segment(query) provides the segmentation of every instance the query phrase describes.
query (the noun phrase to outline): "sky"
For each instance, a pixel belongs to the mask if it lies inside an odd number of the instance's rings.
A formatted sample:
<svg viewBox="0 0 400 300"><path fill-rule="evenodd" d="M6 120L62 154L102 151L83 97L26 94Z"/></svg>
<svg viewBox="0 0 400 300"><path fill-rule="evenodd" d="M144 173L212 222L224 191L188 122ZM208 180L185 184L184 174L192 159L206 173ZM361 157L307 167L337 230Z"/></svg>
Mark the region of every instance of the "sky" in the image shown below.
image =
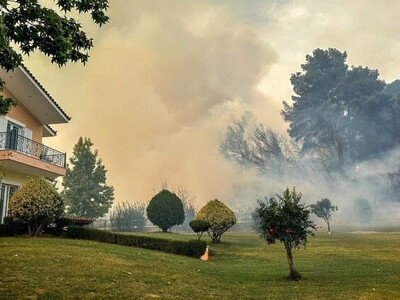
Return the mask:
<svg viewBox="0 0 400 300"><path fill-rule="evenodd" d="M185 187L197 196L196 206L200 207L213 197L233 204L239 187L249 184L259 177L255 172L241 170L222 158L218 149L219 140L231 122L250 111L262 123L281 133L286 133L286 126L280 115L283 101L289 101L292 94L290 75L301 70L300 66L314 49L331 47L348 52L348 65L361 65L380 70L381 79L390 82L400 77L400 1L348 0L321 1L317 0L288 1L280 0L257 1L231 0L140 0L111 0L108 12L110 23L100 28L90 23L88 17L83 17L84 28L94 39L94 47L90 52L90 59L86 65L70 64L62 68L52 65L46 57L36 53L26 58L24 63L72 119L69 124L52 126L58 131L57 137L47 138L43 143L71 155L73 146L81 135L91 139L108 171L108 184L115 187L115 202L148 201L166 179L170 185ZM254 191L248 194L248 198L263 197L262 192Z"/></svg>

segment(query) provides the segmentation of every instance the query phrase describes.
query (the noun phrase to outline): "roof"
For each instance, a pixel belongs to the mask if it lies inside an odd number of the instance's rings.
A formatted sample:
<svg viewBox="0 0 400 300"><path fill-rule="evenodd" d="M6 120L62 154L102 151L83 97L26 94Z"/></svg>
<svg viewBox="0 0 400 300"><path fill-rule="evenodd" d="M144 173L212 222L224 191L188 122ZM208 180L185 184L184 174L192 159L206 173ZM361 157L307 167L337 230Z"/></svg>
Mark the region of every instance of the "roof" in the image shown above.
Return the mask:
<svg viewBox="0 0 400 300"><path fill-rule="evenodd" d="M0 69L0 76L5 82L5 86L16 99L24 106L44 125L53 124L66 123L71 119L45 89L29 70L24 65L20 65L13 70L8 72L4 69Z"/></svg>
<svg viewBox="0 0 400 300"><path fill-rule="evenodd" d="M57 131L50 127L49 125L45 124L43 127L43 131L42 136L45 137L50 137L55 136L57 135Z"/></svg>

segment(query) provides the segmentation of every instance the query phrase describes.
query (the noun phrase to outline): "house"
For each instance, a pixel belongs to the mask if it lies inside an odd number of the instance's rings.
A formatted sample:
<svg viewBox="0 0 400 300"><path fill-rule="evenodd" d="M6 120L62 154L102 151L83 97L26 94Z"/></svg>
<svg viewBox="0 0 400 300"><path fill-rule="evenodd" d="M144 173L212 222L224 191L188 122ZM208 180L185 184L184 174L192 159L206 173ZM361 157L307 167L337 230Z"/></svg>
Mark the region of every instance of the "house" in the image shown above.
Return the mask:
<svg viewBox="0 0 400 300"><path fill-rule="evenodd" d="M34 76L23 65L10 72L0 69L0 76L5 83L4 96L13 98L18 102L17 106L11 108L8 114L0 117L0 224L7 213L9 200L13 193L32 176L37 176L52 179L66 174L66 153L50 148L43 144L42 139L55 136L56 132L49 126L53 124L67 123L70 118L47 92Z"/></svg>

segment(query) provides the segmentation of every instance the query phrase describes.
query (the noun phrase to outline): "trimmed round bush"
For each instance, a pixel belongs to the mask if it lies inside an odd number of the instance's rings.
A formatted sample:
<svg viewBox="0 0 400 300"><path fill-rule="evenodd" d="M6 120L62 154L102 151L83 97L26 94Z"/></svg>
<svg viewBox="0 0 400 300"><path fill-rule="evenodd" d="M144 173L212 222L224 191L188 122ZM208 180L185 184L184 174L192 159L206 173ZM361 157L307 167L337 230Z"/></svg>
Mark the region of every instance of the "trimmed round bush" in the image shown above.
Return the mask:
<svg viewBox="0 0 400 300"><path fill-rule="evenodd" d="M210 226L208 233L214 243L220 242L221 235L225 232L236 223L236 218L233 211L223 203L216 199L210 201L202 208L201 208L196 217L196 220L201 220L209 222Z"/></svg>
<svg viewBox="0 0 400 300"><path fill-rule="evenodd" d="M162 229L163 233L173 226L182 224L184 222L185 216L184 210L181 199L173 193L167 190L163 190L160 192L151 199L146 211L148 219L155 225Z"/></svg>
<svg viewBox="0 0 400 300"><path fill-rule="evenodd" d="M208 221L204 220L193 220L188 224L197 235L199 240L201 239L203 232L207 232L210 227L210 223Z"/></svg>
<svg viewBox="0 0 400 300"><path fill-rule="evenodd" d="M53 222L63 214L64 208L64 204L61 197L53 186L44 179L35 177L30 179L28 182L16 191L10 200L9 207L10 214L13 218L14 221L26 224L30 235L39 235L42 231L44 227Z"/></svg>

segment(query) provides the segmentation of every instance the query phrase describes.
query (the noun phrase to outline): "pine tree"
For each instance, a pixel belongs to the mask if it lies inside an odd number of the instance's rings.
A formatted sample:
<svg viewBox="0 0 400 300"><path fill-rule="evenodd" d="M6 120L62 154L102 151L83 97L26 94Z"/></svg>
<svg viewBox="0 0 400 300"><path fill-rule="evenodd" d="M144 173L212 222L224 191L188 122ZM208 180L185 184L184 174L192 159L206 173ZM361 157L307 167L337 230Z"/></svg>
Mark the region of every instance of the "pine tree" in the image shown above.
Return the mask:
<svg viewBox="0 0 400 300"><path fill-rule="evenodd" d="M114 199L114 187L106 185L106 169L98 155L98 150L92 152L91 148L93 144L89 138L84 138L80 137L73 149L73 155L70 159L71 168L67 165L67 171L63 183L64 189L63 193L69 214L82 217L90 217L94 218L104 216L108 211L111 206Z"/></svg>

